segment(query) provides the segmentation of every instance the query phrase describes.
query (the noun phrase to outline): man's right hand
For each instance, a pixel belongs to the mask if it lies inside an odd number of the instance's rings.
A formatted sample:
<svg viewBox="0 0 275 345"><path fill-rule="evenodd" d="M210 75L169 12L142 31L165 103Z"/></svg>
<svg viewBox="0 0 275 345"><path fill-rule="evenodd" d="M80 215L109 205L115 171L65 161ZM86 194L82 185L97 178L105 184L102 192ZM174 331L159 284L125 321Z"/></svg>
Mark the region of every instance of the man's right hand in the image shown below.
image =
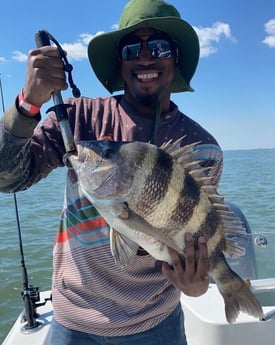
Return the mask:
<svg viewBox="0 0 275 345"><path fill-rule="evenodd" d="M66 79L63 62L61 58L58 50L56 47L48 46L44 46L30 51L28 55L26 81L23 90L24 98L33 105L40 106L50 100L52 93L59 90L66 90L68 86L66 82Z"/></svg>

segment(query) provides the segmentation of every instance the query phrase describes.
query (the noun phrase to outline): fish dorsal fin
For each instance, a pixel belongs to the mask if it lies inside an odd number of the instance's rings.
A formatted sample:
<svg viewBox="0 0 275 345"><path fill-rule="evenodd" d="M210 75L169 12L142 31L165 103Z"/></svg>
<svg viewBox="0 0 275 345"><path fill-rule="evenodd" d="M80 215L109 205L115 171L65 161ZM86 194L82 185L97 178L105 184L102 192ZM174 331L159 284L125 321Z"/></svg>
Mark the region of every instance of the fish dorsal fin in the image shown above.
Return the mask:
<svg viewBox="0 0 275 345"><path fill-rule="evenodd" d="M186 156L186 157L190 157L190 153L192 156L192 152L194 155L194 147L198 145L201 142L195 142L187 145L181 146L180 145L180 144L185 136L183 136L174 141L172 141L172 139L168 141L163 143L160 147L160 148L175 158Z"/></svg>
<svg viewBox="0 0 275 345"><path fill-rule="evenodd" d="M126 267L129 263L136 255L138 251L139 245L121 234L112 228L110 230L110 244L111 252L117 265L122 269Z"/></svg>
<svg viewBox="0 0 275 345"><path fill-rule="evenodd" d="M221 219L223 226L223 230L225 238L225 247L224 254L230 257L237 258L246 254L246 250L243 244L243 238L247 236L246 230L240 218L236 215L230 210L228 205L224 203L224 197L217 193L212 193L211 189L211 193L207 193L208 197L212 204L215 208L217 213ZM211 186L208 187L211 188Z"/></svg>
<svg viewBox="0 0 275 345"><path fill-rule="evenodd" d="M171 140L163 144L160 148L162 149L174 158L185 170L188 174L194 178L194 179L205 193L221 218L226 243L224 252L227 256L234 257L239 257L245 254L246 251L242 239L246 235L246 231L241 221L229 208L224 202L224 196L219 194L215 186L211 182L211 177L208 173L210 168L201 166L202 161L196 158L197 151L193 149L201 142L195 142L185 146L180 147L180 143L184 137L182 137L173 142Z"/></svg>
<svg viewBox="0 0 275 345"><path fill-rule="evenodd" d="M196 142L181 147L180 144L184 137L182 137L173 142L171 140L163 144L160 148L166 152L175 159L175 161L181 165L190 176L196 181L207 196L211 203L215 208L221 219L226 242L225 249L225 254L231 257L239 257L245 254L245 248L242 243L243 236L246 236L246 231L241 221L229 208L224 202L224 196L218 193L216 187L211 182L211 177L208 173L210 168L201 166L202 161L196 158L197 151L194 148L201 142Z"/></svg>
<svg viewBox="0 0 275 345"><path fill-rule="evenodd" d="M180 146L181 141L185 137L181 137L175 141L170 140L162 144L160 148L171 156L178 163L189 173L196 179L198 175L199 176L206 176L206 171L207 173L208 168L204 168L199 164L202 162L194 157L198 153L193 149L201 142L195 142L184 146Z"/></svg>
<svg viewBox="0 0 275 345"><path fill-rule="evenodd" d="M226 204L223 204L223 208L221 211L217 205L216 206L217 212L219 213L223 224L223 228L225 236L226 242L225 249L224 253L230 257L237 258L246 254L246 250L243 243L243 239L247 236L246 230L240 218L230 211ZM227 206L227 210L225 209Z"/></svg>

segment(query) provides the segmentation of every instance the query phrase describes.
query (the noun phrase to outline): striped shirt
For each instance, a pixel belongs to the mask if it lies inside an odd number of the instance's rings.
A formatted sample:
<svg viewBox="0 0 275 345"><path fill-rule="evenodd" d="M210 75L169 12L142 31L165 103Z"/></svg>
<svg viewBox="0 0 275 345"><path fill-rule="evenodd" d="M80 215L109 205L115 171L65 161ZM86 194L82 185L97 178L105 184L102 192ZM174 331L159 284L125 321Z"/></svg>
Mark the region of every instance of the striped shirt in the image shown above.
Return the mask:
<svg viewBox="0 0 275 345"><path fill-rule="evenodd" d="M179 302L180 292L162 275L160 263L148 255L139 255L123 270L117 266L111 254L109 240L109 226L83 194L73 170L68 169L62 214L53 253L53 283L52 287L54 314L57 321L66 327L83 332L106 336L120 336L145 331L155 326L169 315ZM122 96L89 99L84 97L68 100L74 107L67 109L76 144L79 140L111 139L121 141L150 141L154 127L154 119L134 112L124 101ZM35 130L31 138L26 138L24 146L20 137L21 168L23 172L17 172L14 179L10 178L10 190L19 190L27 188L40 179L47 176L53 169L63 165L64 146L55 116L52 112ZM195 153L203 166L212 167L209 173L214 184L218 183L222 169L222 152L215 139L204 129L194 121L179 111L175 104L171 103L171 111L161 118L158 128L156 145L160 146L166 140L182 138L182 145L199 142ZM5 115L2 139L15 132L13 124L19 115L14 108ZM0 189L7 191L7 181L2 182L0 173ZM5 168L11 170L8 161ZM11 141L16 145L16 139ZM9 121L8 116L14 119Z"/></svg>

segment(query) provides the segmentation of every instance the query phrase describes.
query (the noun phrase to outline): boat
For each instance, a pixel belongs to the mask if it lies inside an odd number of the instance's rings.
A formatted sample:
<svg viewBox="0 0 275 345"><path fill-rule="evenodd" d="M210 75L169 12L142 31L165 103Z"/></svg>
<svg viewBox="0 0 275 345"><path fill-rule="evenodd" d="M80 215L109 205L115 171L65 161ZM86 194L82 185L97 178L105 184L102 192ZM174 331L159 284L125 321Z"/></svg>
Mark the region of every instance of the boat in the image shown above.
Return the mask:
<svg viewBox="0 0 275 345"><path fill-rule="evenodd" d="M263 307L264 319L261 321L241 312L235 323L230 324L227 322L225 316L223 299L219 292L215 283L211 282L207 292L203 295L199 297L188 297L182 293L181 298L181 303L185 318L185 328L187 337L188 345L200 345L205 343L208 345L257 345L261 344L270 345L274 345L275 337L275 278L258 279L257 276L254 247L255 241L252 240L251 231L245 217L239 208L232 203L228 203L229 208L241 219L248 235L248 245L245 255L237 259L228 259L229 263L236 272L250 281L251 288ZM1 345L21 345L25 344L40 345L50 345L50 328L53 317L53 309L51 301L51 291L44 291L40 293L37 288L32 287L29 292L30 300L25 302L25 309L20 314ZM258 237L256 242L263 246L266 246L266 237Z"/></svg>

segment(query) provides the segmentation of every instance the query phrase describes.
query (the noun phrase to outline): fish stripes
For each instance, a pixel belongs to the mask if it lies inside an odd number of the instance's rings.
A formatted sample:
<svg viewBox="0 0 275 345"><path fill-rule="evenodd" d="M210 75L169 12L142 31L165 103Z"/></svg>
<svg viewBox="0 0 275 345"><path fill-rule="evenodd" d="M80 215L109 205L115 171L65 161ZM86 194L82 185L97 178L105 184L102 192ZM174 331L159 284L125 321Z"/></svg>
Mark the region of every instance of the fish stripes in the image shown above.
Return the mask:
<svg viewBox="0 0 275 345"><path fill-rule="evenodd" d="M220 226L220 224L221 220L214 207L212 206L208 212L204 222L201 225L198 231L199 234L201 234L205 235L208 241L217 234L217 230Z"/></svg>
<svg viewBox="0 0 275 345"><path fill-rule="evenodd" d="M172 176L173 168L173 162L172 158L168 155L163 155L162 151L158 150L156 153L155 159L152 165L151 172L147 177L144 184L141 189L140 196L141 204L137 207L144 210L144 215L145 217L151 214L158 206L165 197L168 189L170 180ZM148 168L148 161L151 165L152 159L151 155L145 153L144 163L142 164ZM159 177L158 181L155 180L156 173Z"/></svg>
<svg viewBox="0 0 275 345"><path fill-rule="evenodd" d="M190 175L186 175L183 181L183 185L179 195L177 206L171 214L171 220L176 224L180 224L180 223L184 226L190 220L194 213L194 209L198 204L200 200L200 190L197 184L194 180Z"/></svg>

